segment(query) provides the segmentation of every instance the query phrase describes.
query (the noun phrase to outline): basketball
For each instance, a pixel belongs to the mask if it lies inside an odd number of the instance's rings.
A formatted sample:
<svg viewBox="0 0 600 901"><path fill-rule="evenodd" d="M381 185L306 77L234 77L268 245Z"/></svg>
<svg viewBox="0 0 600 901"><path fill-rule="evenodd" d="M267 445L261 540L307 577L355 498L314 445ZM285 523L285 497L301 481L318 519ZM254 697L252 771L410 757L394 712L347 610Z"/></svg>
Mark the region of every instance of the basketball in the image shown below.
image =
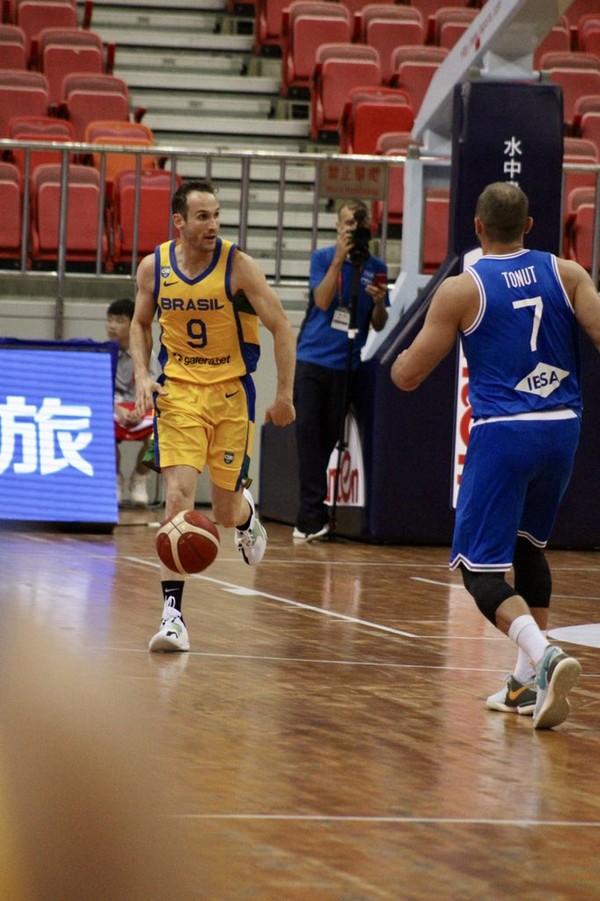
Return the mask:
<svg viewBox="0 0 600 901"><path fill-rule="evenodd" d="M161 562L171 570L184 574L200 573L213 563L219 550L219 534L215 526L208 517L199 511L192 510L180 512L162 524L156 535L156 550Z"/></svg>

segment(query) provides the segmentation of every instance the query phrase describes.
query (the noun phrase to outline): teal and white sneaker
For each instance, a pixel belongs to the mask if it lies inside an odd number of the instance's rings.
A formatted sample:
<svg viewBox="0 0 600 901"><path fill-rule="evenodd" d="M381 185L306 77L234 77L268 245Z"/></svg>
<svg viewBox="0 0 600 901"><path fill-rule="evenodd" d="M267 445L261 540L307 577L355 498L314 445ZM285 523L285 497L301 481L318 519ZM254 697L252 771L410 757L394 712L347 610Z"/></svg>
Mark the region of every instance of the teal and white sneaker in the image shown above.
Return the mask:
<svg viewBox="0 0 600 901"><path fill-rule="evenodd" d="M494 694L489 696L486 701L486 707L491 710L516 713L520 715L533 716L537 695L535 682L522 684L511 674L506 677L504 687Z"/></svg>
<svg viewBox="0 0 600 901"><path fill-rule="evenodd" d="M533 716L533 725L535 729L550 729L565 721L569 715L570 707L567 695L576 684L581 672L581 666L577 660L569 656L556 646L549 646L536 668L537 701Z"/></svg>
<svg viewBox="0 0 600 901"><path fill-rule="evenodd" d="M267 535L266 531L258 519L256 514L254 501L249 490L245 488L243 493L251 508L252 513L249 528L243 531L236 528L234 538L235 546L241 555L245 563L251 566L257 565L262 559L266 550L267 540Z"/></svg>
<svg viewBox="0 0 600 901"><path fill-rule="evenodd" d="M180 612L175 608L174 598L170 597L166 601L163 610L161 625L159 630L151 639L148 646L150 652L188 652L190 648L188 633Z"/></svg>

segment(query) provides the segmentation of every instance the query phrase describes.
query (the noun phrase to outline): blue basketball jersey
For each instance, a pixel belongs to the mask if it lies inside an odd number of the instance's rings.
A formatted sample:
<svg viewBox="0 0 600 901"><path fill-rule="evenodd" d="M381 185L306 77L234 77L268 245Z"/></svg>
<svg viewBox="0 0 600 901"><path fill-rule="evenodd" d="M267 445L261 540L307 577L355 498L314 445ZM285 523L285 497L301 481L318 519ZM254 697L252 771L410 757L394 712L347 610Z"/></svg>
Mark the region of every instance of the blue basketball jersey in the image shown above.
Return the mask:
<svg viewBox="0 0 600 901"><path fill-rule="evenodd" d="M469 368L469 397L474 419L532 413L568 408L580 413L582 408L579 342L574 310L560 279L555 255L534 250L522 250L508 255L486 255L465 270L475 279L480 295L480 312L472 326L460 336Z"/></svg>

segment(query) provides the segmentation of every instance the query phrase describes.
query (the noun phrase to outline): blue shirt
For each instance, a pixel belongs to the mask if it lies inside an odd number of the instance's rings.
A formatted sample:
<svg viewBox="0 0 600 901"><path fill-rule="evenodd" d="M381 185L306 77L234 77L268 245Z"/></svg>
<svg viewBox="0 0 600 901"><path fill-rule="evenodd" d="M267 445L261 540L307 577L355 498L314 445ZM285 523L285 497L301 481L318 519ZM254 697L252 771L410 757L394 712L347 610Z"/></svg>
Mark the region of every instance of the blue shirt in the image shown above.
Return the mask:
<svg viewBox="0 0 600 901"><path fill-rule="evenodd" d="M309 282L310 302L300 333L297 346L297 359L334 369L345 369L347 362L349 336L347 330L334 327L334 318L340 310L349 312L353 286L354 266L348 259L343 263L336 293L328 309L320 310L314 302L313 292L323 280L332 263L336 249L335 245L314 251L311 258ZM387 274L387 265L380 259L371 254L360 270L360 280L356 305L356 325L357 331L352 350L352 370L357 369L360 363L360 354L368 336L374 301L364 288L373 281L377 273ZM387 298L386 306L390 305Z"/></svg>
<svg viewBox="0 0 600 901"><path fill-rule="evenodd" d="M573 308L560 279L555 255L533 250L522 250L508 255L485 255L467 270L474 278L480 293L480 310L475 322L461 337L469 371L469 397L474 417L508 416L567 408L580 412L582 408L578 330Z"/></svg>

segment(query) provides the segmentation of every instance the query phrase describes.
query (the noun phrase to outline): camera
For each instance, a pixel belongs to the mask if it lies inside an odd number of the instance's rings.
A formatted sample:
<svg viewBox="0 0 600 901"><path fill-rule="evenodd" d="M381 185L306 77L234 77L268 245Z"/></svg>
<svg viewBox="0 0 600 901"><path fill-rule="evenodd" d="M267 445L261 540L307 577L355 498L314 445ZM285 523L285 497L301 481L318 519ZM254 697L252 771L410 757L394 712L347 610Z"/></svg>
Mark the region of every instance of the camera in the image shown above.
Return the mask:
<svg viewBox="0 0 600 901"><path fill-rule="evenodd" d="M371 233L369 228L365 225L366 213L364 209L358 208L353 215L356 222L356 226L352 234L352 243L349 252L349 257L352 263L356 265L362 264L367 261L370 255L370 251L369 246L371 238Z"/></svg>

